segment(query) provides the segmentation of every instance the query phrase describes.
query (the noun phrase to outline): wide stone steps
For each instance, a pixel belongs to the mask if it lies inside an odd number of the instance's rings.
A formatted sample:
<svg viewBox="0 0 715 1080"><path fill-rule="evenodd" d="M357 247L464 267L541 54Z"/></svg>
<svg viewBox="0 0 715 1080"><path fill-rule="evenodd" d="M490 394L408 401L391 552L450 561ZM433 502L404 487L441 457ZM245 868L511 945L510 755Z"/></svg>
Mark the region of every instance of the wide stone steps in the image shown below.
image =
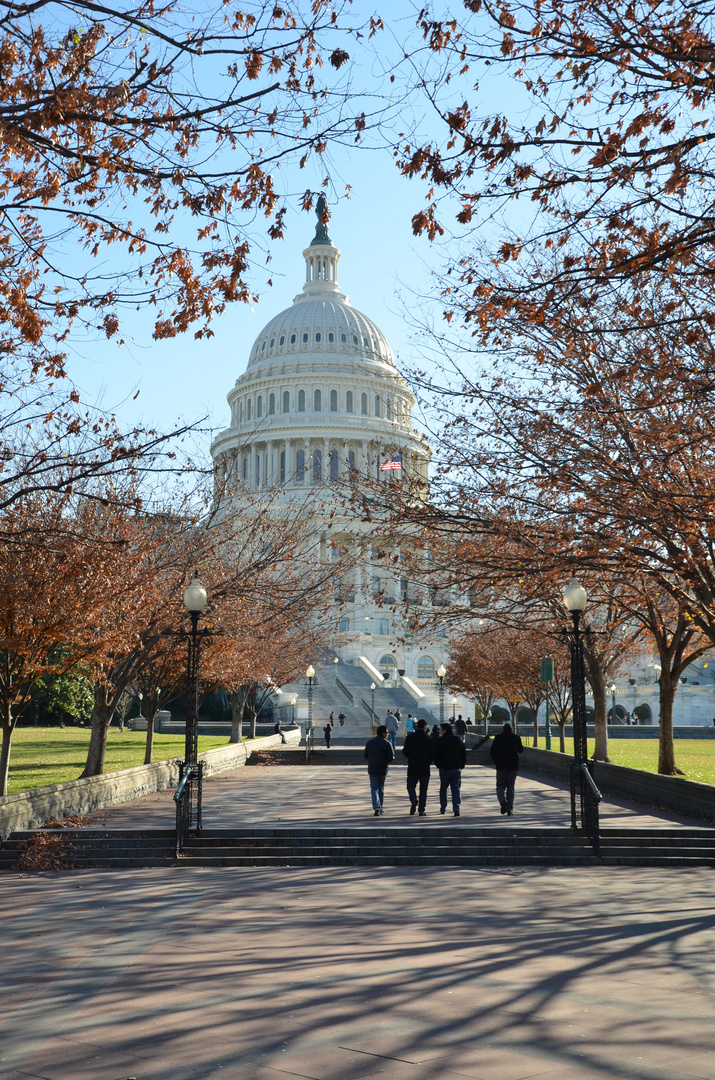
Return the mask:
<svg viewBox="0 0 715 1080"><path fill-rule="evenodd" d="M674 828L652 830L613 828L603 829L601 857L595 857L586 839L568 829L515 827L467 828L436 821L431 827L415 822L398 826L373 825L358 828L322 827L208 829L188 839L179 865L214 867L307 866L415 866L461 865L475 867L538 866L715 866L715 830ZM40 831L58 837L60 846L55 853L62 867L147 867L175 865L173 830L67 829ZM24 842L41 832L37 830L12 835L0 849L0 869L13 869Z"/></svg>

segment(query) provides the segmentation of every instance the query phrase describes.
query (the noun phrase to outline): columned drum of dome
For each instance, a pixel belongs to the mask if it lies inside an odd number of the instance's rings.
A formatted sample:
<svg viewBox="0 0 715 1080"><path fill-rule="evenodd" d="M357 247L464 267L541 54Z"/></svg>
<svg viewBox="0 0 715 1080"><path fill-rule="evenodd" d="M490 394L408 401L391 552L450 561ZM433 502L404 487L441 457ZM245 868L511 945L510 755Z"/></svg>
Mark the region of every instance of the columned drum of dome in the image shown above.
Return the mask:
<svg viewBox="0 0 715 1080"><path fill-rule="evenodd" d="M439 663L447 649L447 639L414 642L408 648L399 603L408 594L409 584L372 562L372 544L364 524L346 512L343 498L347 484L359 484L361 476L373 483L394 483L400 476L411 479L426 496L431 451L427 439L411 425L415 397L397 369L389 343L373 320L352 306L338 281L339 252L321 219L326 204L319 205L316 235L304 252L306 281L291 305L268 322L251 347L246 368L229 393L230 425L213 440L212 453L221 514L230 514L234 494L247 491L255 497L265 492L278 510L297 499L312 499L321 536L320 550L328 557L347 552L355 564L354 583L335 600L336 651L346 660L366 656L378 669L387 654L395 656L394 671L404 670L416 679L418 659L426 652Z"/></svg>

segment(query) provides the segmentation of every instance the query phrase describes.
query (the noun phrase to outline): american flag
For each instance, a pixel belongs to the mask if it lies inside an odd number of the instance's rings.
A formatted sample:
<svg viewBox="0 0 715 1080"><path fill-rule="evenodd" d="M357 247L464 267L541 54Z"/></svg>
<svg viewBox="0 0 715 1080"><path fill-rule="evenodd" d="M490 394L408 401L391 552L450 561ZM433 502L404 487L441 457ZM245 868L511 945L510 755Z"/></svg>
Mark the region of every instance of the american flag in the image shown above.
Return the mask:
<svg viewBox="0 0 715 1080"><path fill-rule="evenodd" d="M384 471L401 470L402 464L402 460L401 455L394 455L391 459L383 463L379 467L379 471Z"/></svg>

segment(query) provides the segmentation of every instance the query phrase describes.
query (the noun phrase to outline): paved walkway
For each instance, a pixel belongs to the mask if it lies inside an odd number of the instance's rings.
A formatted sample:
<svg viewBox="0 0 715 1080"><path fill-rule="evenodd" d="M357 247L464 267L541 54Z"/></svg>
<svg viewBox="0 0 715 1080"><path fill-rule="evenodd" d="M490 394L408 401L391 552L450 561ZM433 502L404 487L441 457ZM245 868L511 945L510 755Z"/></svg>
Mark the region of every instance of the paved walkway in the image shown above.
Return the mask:
<svg viewBox="0 0 715 1080"><path fill-rule="evenodd" d="M380 870L322 868L210 869L175 867L166 869L73 871L0 877L0 988L0 1077L10 1080L368 1080L715 1080L715 871L614 868L545 869L393 868ZM370 818L363 769L296 767L249 768L207 784L208 819L240 812L257 821L293 820L367 822ZM565 793L520 779L520 821L563 823ZM491 772L470 768L465 777L465 816L459 824L495 823ZM170 821L171 802L161 795L107 816L116 824L150 816L154 825ZM402 774L396 768L388 784L388 809L396 821L406 821Z"/></svg>
<svg viewBox="0 0 715 1080"><path fill-rule="evenodd" d="M234 823L256 826L289 823L316 826L364 826L371 821L382 830L391 823L403 825L409 822L409 803L405 788L406 766L398 762L391 766L385 793L385 817L373 818L366 769L360 750L354 755L361 764L336 766L318 765L256 765L216 775L205 784L203 803L204 826L208 828L230 827ZM453 818L450 805L447 818L439 816L438 779L434 769L428 796L428 816L418 822L439 828L447 819L451 825L472 830L475 825L501 826L566 827L570 826L570 796L566 787L518 776L514 818L502 817L495 795L495 774L492 768L470 765L463 773L461 818ZM93 815L93 823L124 827L172 827L175 821L175 806L171 792L163 792ZM688 825L703 826L703 821L606 798L601 805L602 825ZM280 750L269 755L272 761L280 761Z"/></svg>

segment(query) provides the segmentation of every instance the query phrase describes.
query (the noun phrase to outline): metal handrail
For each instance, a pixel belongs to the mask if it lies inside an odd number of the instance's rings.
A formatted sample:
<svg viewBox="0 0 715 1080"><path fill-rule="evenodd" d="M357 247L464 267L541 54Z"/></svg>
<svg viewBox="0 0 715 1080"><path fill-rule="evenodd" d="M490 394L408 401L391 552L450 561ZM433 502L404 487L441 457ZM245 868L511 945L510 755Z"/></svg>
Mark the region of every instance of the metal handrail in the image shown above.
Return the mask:
<svg viewBox="0 0 715 1080"><path fill-rule="evenodd" d="M338 677L336 680L336 684L340 690L344 693L349 700L351 705L355 707L355 696L345 685Z"/></svg>
<svg viewBox="0 0 715 1080"><path fill-rule="evenodd" d="M370 718L374 721L378 719L378 714L374 711L369 703L363 698L361 700L361 704L364 710L369 714Z"/></svg>
<svg viewBox="0 0 715 1080"><path fill-rule="evenodd" d="M593 795L597 802L602 801L603 796L597 787L586 763L581 763L580 769L590 788Z"/></svg>
<svg viewBox="0 0 715 1080"><path fill-rule="evenodd" d="M174 793L173 798L176 803L179 803L184 791L187 782L191 776L193 768L192 764L188 764L186 767L175 792Z"/></svg>

